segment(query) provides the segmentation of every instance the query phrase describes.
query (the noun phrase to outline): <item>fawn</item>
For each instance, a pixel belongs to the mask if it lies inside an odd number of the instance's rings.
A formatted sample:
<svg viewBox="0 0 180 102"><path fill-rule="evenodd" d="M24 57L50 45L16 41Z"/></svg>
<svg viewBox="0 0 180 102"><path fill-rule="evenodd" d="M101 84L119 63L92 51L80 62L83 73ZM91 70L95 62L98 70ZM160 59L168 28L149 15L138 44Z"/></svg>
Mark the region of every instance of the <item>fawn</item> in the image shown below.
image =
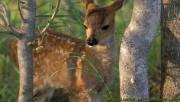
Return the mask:
<svg viewBox="0 0 180 102"><path fill-rule="evenodd" d="M115 15L117 10L120 9L123 3L123 0L117 0L112 4L108 6L102 7L95 4L93 0L82 0L86 8L86 14L84 24L86 31L86 41L78 39L65 35L51 31L48 31L46 35L42 38L41 36L37 38L38 41L42 40L42 44L43 48L33 51L34 73L34 91L35 101L40 102L51 101L51 97L53 97L55 89L63 88L65 89L74 96L74 99L70 101L81 102L102 102L101 96L105 87L105 84L111 83L113 76L113 68L116 58L116 42L114 32ZM38 47L38 44L34 44L33 47L34 49ZM41 91L41 95L38 95Z"/></svg>

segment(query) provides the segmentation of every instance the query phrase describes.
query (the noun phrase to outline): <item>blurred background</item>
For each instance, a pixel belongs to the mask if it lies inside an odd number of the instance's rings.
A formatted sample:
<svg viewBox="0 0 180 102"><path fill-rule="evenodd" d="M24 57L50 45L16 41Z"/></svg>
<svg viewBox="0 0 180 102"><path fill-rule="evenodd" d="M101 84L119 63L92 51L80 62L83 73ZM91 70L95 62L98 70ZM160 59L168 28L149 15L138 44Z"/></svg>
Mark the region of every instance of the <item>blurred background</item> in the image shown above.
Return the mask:
<svg viewBox="0 0 180 102"><path fill-rule="evenodd" d="M13 65L10 58L11 54L11 43L15 38L12 36L5 34L0 34L0 102L15 102L17 96L19 84L18 82L19 80L19 73L18 71ZM61 3L60 9L57 16L56 17L50 27L52 29L58 32L60 32L80 39L84 39L85 37L85 30L83 26L84 12L85 11L84 6L82 2L82 0L62 0ZM160 51L161 45L161 33L160 28L159 26L157 33L150 51L149 54L148 61L147 59L148 65L148 76L149 80L150 98L153 99L159 99L160 95L160 66L161 62L160 58L161 54ZM133 7L133 1L135 0L124 0L124 5L121 10L118 11L116 17L116 23L115 32L118 43L117 44L118 50L118 54L122 36L130 21ZM43 29L47 22L49 17L52 13L54 9L56 4L56 0L36 0L37 4L37 12L36 16L37 18L36 23L36 27L37 31ZM11 19L15 27L19 28L20 24L20 18L16 0L2 0L6 6L10 14ZM112 96L113 96L113 100L118 100L120 95L119 94L120 90L119 89L119 74L118 63L118 59L117 62L115 66L115 75L113 83L110 85L108 87ZM95 0L96 3L100 5L106 5L111 4L111 3L116 0ZM0 16L0 30L5 30L9 28L7 28L3 18L1 14ZM103 95L104 100L107 101L110 97L109 93Z"/></svg>

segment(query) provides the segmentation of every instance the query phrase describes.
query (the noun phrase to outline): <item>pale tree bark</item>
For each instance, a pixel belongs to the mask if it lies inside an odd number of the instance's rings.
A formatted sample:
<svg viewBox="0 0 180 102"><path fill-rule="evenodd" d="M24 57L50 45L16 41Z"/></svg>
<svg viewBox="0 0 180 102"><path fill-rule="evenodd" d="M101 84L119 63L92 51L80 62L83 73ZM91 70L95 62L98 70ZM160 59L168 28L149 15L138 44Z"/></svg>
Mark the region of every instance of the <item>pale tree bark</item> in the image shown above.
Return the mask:
<svg viewBox="0 0 180 102"><path fill-rule="evenodd" d="M180 0L163 0L162 11L162 24L161 22L162 29L162 74L162 84L161 89L162 87L161 93L161 97L165 99L179 99L180 101Z"/></svg>
<svg viewBox="0 0 180 102"><path fill-rule="evenodd" d="M123 99L137 99L135 100L141 99L148 100L149 98L148 86L147 69L147 62L148 53L150 49L151 45L156 33L157 28L159 21L161 9L161 0L134 0L134 5L133 12L130 24L126 30L122 39L122 42L120 50L120 61L119 65L120 77L120 92L121 96L119 96Z"/></svg>
<svg viewBox="0 0 180 102"><path fill-rule="evenodd" d="M20 16L22 20L20 29L16 29L13 25L11 21L10 17L5 6L2 1L3 0L0 0L0 12L3 16L5 20L7 27L9 27L10 30L0 30L0 34L8 34L13 35L17 38L18 38L17 46L13 46L16 48L17 47L18 64L20 72L20 84L19 93L18 102L29 102L33 101L33 69L32 50L32 45L34 41L35 33L35 27L36 9L36 0L18 0L18 9L20 13ZM59 10L59 8L61 0L57 0L56 7L52 15L48 20L48 22L44 29L39 33L41 34L36 34L36 36L40 36L39 35L44 33L48 29L50 25L53 21L56 15ZM16 54L16 51L12 51L15 53L13 54ZM17 55L13 56L15 57Z"/></svg>
<svg viewBox="0 0 180 102"><path fill-rule="evenodd" d="M5 20L7 27L11 28L10 29L9 31L0 31L0 33L4 33L13 35L17 37L18 39L17 48L18 58L20 73L20 84L19 93L18 102L30 102L32 101L33 93L33 69L32 52L32 42L34 39L35 29L35 25L36 7L36 1L34 0L18 0L18 4L22 3L21 4L21 8L19 4L19 7L22 9L19 9L22 20L21 27L20 29L16 29L13 25L11 21L10 17L5 6L2 2L1 0L0 0L1 8L0 12L1 12Z"/></svg>
<svg viewBox="0 0 180 102"><path fill-rule="evenodd" d="M19 38L18 39L17 48L18 58L20 74L20 84L19 95L18 102L28 102L32 101L33 93L33 69L32 52L32 46L31 42L32 42L34 37L33 37L35 33L35 25L36 7L36 0L21 0L21 11L23 19L22 22L20 30L21 30L21 34Z"/></svg>

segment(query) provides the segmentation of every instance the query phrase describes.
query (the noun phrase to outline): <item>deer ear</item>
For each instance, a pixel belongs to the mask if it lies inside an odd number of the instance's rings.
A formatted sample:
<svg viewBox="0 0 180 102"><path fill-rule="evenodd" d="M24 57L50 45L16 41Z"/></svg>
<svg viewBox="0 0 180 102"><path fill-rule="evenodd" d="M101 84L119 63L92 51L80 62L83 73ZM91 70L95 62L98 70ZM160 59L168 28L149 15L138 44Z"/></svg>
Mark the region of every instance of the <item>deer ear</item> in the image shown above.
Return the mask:
<svg viewBox="0 0 180 102"><path fill-rule="evenodd" d="M94 4L94 0L83 0L84 6L85 4L86 12L90 10L91 9L95 8L97 6Z"/></svg>
<svg viewBox="0 0 180 102"><path fill-rule="evenodd" d="M110 6L113 11L116 11L122 7L123 3L124 0L117 0L112 4Z"/></svg>

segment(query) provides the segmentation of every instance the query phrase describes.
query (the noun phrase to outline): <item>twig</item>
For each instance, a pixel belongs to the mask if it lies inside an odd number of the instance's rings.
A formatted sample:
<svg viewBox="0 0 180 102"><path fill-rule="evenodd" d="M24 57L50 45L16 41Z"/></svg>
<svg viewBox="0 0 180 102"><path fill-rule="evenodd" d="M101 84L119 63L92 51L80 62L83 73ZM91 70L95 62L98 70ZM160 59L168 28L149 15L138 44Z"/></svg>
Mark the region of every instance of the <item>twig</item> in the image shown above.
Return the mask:
<svg viewBox="0 0 180 102"><path fill-rule="evenodd" d="M48 20L48 22L45 27L40 33L40 35L44 33L44 31L45 33L47 29L48 29L50 25L53 21L57 13L58 13L61 0L58 0L56 6L55 10L52 15Z"/></svg>
<svg viewBox="0 0 180 102"><path fill-rule="evenodd" d="M10 31L0 31L0 33L5 34L9 34L14 36L14 33Z"/></svg>
<svg viewBox="0 0 180 102"><path fill-rule="evenodd" d="M0 25L3 29L7 30L7 28L2 24L0 24Z"/></svg>
<svg viewBox="0 0 180 102"><path fill-rule="evenodd" d="M12 33L10 33L16 36L20 35L19 34L15 27L14 27L10 21L10 18L6 8L2 1L0 0L0 4L2 5L2 9L0 11L2 14L5 20L5 21L10 29L11 29ZM8 30L7 32L9 32Z"/></svg>
<svg viewBox="0 0 180 102"><path fill-rule="evenodd" d="M20 15L21 18L24 23L24 18L22 14L20 4L20 0L17 0L18 4L18 8Z"/></svg>
<svg viewBox="0 0 180 102"><path fill-rule="evenodd" d="M12 24L11 24L9 15L5 6L1 1L2 9L2 14L8 26L12 31L16 31Z"/></svg>
<svg viewBox="0 0 180 102"><path fill-rule="evenodd" d="M18 38L20 37L21 33L15 34L14 32L10 31L1 31L0 29L0 35L3 34L8 34L14 36Z"/></svg>

